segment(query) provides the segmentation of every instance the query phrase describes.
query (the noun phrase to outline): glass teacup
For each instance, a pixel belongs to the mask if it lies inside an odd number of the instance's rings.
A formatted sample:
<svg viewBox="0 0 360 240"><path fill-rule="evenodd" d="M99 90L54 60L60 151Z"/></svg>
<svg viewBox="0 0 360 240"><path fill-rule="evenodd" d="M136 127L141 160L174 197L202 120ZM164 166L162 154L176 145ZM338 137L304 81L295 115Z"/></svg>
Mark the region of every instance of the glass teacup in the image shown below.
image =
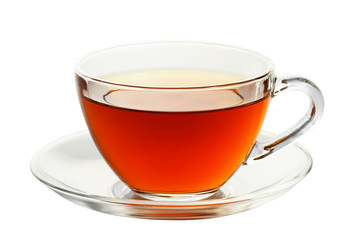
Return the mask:
<svg viewBox="0 0 360 240"><path fill-rule="evenodd" d="M93 139L104 158L119 178L135 192L144 198L156 200L196 200L211 196L224 184L241 165L263 158L293 141L315 123L322 114L324 103L320 90L309 80L302 78L279 79L274 74L272 61L259 53L231 46L203 43L169 42L167 43L146 43L114 47L92 53L82 58L76 65L76 75L78 91L84 116ZM256 141L266 114L270 100L282 91L297 90L305 92L311 100L311 105L306 115L290 129L267 142Z"/></svg>

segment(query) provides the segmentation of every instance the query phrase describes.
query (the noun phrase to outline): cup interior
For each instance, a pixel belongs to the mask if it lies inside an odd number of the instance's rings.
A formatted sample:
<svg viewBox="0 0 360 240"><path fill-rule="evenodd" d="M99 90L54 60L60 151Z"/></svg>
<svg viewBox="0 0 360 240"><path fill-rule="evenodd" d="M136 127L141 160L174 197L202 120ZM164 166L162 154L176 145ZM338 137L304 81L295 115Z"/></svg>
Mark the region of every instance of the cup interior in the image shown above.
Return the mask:
<svg viewBox="0 0 360 240"><path fill-rule="evenodd" d="M273 65L271 60L265 56L256 52L236 47L215 44L203 43L175 42L170 42L166 43L149 43L126 45L114 47L94 52L85 56L78 61L76 65L76 73L95 80L109 81L101 78L105 76L133 71L172 69L193 69L205 71L212 71L223 72L236 75L240 75L244 78L240 81L246 81L264 76L273 70ZM165 85L159 87L170 87ZM225 84L230 84L230 81Z"/></svg>

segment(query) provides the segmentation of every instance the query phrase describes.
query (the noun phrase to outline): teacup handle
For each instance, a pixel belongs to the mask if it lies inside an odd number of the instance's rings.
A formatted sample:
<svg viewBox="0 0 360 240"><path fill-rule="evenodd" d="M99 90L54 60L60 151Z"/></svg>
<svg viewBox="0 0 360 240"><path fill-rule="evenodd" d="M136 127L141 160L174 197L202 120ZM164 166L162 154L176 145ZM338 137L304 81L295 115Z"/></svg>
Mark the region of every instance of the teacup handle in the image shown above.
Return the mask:
<svg viewBox="0 0 360 240"><path fill-rule="evenodd" d="M324 109L324 100L321 92L319 88L312 82L307 79L300 77L295 77L293 78L276 79L275 86L273 91L272 96L273 97L280 95L283 91L299 91L303 92L308 95L311 101L310 107L305 116L301 119L294 125L277 136L269 140L262 142L257 141L254 146L253 150L248 160L243 163L246 164L253 160L259 160L265 157L289 144L293 142L315 124L320 118L323 113Z"/></svg>

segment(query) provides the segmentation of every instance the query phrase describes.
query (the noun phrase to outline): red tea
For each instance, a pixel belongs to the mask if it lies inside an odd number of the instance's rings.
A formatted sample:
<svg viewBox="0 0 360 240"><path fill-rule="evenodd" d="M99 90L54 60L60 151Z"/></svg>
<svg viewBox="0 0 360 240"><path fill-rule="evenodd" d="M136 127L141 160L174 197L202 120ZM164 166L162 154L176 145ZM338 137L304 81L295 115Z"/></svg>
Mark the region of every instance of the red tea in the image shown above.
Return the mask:
<svg viewBox="0 0 360 240"><path fill-rule="evenodd" d="M168 193L183 193L200 192L215 189L223 185L237 169L246 157L251 149L261 128L269 102L268 94L262 99L226 108L217 98L226 99L231 91L207 95L195 92L190 94L180 93L174 93L174 96L168 95L161 96L160 100L144 107L140 102L147 103L160 94L156 92L144 92L139 94L123 91L112 97L111 102L129 101L131 107L122 107L121 103L116 106L90 99L82 95L80 99L85 118L95 142L100 151L108 163L117 175L134 190L149 192ZM186 111L181 107L174 111L172 102L182 98L190 99L194 102L201 102L201 97L207 100L213 100L216 107L209 106L201 110L201 105L186 103L190 107ZM131 104L142 106L136 109ZM195 95L200 96L196 101ZM170 103L169 110L165 110Z"/></svg>

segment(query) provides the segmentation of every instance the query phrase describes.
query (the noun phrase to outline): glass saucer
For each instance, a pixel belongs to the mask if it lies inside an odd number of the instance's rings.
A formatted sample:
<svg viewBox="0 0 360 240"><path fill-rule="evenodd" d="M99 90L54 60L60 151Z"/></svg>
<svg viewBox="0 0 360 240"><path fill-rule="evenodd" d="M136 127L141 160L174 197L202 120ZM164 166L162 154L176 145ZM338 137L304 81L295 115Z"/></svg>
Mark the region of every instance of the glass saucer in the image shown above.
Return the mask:
<svg viewBox="0 0 360 240"><path fill-rule="evenodd" d="M297 144L291 145L261 160L248 165L241 166L235 174L222 186L218 192L206 199L195 201L153 201L144 199L136 195L123 183L117 177L107 165L98 151L89 133L84 131L63 137L47 145L34 156L31 162L31 169L36 178L63 197L79 205L101 212L116 215L141 218L158 219L196 219L218 217L252 209L268 202L283 194L305 177L311 169L312 163L311 157L307 151ZM269 138L272 134L262 132L259 137L263 140Z"/></svg>

